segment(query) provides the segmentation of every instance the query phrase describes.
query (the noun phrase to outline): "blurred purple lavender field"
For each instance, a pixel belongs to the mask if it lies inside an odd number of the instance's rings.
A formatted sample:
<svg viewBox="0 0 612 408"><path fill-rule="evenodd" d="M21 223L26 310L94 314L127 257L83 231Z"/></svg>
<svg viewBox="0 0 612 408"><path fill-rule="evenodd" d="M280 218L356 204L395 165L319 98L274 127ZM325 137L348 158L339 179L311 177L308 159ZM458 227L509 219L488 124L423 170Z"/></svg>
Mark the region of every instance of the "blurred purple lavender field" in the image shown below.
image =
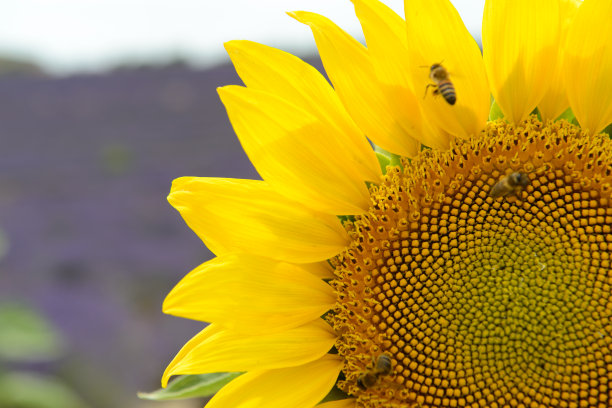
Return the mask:
<svg viewBox="0 0 612 408"><path fill-rule="evenodd" d="M27 77L0 77L0 122L1 126L0 175L0 227L9 244L7 255L0 260L0 299L30 303L58 327L67 340L68 350L64 357L36 368L60 377L92 407L171 406L161 403L138 401L135 392L156 390L165 365L202 324L161 314L163 297L186 272L212 256L165 200L173 179L182 176L208 176L259 178L237 141L215 90L217 86L240 83L229 65L200 72L178 65L155 69L126 70L102 75L86 75L63 78Z"/></svg>

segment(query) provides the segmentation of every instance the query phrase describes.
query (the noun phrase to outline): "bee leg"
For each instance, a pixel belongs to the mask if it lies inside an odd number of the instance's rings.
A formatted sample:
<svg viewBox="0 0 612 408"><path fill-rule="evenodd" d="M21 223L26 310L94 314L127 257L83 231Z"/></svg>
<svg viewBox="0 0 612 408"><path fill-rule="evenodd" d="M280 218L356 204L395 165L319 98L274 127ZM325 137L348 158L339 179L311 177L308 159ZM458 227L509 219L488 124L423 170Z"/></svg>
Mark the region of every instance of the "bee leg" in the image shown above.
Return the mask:
<svg viewBox="0 0 612 408"><path fill-rule="evenodd" d="M429 87L433 87L435 88L433 92L434 96L438 92L437 87L435 84L430 84L432 83L428 84L427 85L425 89L425 93L423 98L424 100L427 94L427 90L428 92Z"/></svg>

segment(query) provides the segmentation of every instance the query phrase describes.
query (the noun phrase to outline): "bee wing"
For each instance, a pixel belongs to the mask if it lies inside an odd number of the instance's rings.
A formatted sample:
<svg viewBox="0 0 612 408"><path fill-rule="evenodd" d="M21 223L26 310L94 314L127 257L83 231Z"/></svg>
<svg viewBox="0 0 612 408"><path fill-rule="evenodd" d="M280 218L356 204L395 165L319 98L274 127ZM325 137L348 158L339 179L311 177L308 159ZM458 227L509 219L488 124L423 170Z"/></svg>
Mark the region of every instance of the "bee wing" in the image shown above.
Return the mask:
<svg viewBox="0 0 612 408"><path fill-rule="evenodd" d="M489 196L495 198L499 197L504 196L508 193L508 186L506 186L506 184L504 180L500 180L502 181L498 181L495 185L493 185L489 192Z"/></svg>

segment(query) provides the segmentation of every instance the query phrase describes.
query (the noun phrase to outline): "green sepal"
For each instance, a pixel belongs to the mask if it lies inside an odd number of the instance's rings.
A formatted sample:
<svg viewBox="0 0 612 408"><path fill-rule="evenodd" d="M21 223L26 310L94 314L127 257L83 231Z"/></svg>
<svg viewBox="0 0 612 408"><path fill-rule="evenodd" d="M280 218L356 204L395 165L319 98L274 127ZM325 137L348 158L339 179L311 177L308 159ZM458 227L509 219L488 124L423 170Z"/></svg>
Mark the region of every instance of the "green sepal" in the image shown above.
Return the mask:
<svg viewBox="0 0 612 408"><path fill-rule="evenodd" d="M342 215L338 217L343 225L346 222L352 223L355 222L355 216L353 215Z"/></svg>
<svg viewBox="0 0 612 408"><path fill-rule="evenodd" d="M601 132L601 133L605 133L610 137L612 137L612 123L609 124L609 125L604 128Z"/></svg>
<svg viewBox="0 0 612 408"><path fill-rule="evenodd" d="M36 362L53 360L61 357L66 350L65 343L61 335L51 324L32 308L18 303L2 303L0 307L0 360L15 362Z"/></svg>
<svg viewBox="0 0 612 408"><path fill-rule="evenodd" d="M161 400L173 400L200 397L208 397L214 394L231 381L243 373L208 373L210 374L188 375L180 376L170 382L166 388L161 388L155 391L149 393L141 392L137 394L140 399L163 401Z"/></svg>
<svg viewBox="0 0 612 408"><path fill-rule="evenodd" d="M321 402L321 403L339 400L350 398L349 395L344 392L335 386L334 386L326 396Z"/></svg>
<svg viewBox="0 0 612 408"><path fill-rule="evenodd" d="M391 156L391 160L389 166L394 167L398 167L402 168L403 167L401 163L401 157L402 156L391 153L389 153Z"/></svg>
<svg viewBox="0 0 612 408"><path fill-rule="evenodd" d="M390 157L389 157L384 154L380 152L375 152L377 158L382 172L384 174L386 174L386 167L390 165L391 161Z"/></svg>
<svg viewBox="0 0 612 408"><path fill-rule="evenodd" d="M491 105L489 116L489 121L495 121L495 120L504 118L504 115L501 109L498 104L494 100Z"/></svg>
<svg viewBox="0 0 612 408"><path fill-rule="evenodd" d="M396 167L401 167L401 156L387 151L383 149L378 146L374 145L374 149L381 168L383 174L386 174L387 170L387 166Z"/></svg>
<svg viewBox="0 0 612 408"><path fill-rule="evenodd" d="M574 123L575 119L575 116L571 108L567 108L564 112L555 119L555 121L561 120L565 120L570 123Z"/></svg>

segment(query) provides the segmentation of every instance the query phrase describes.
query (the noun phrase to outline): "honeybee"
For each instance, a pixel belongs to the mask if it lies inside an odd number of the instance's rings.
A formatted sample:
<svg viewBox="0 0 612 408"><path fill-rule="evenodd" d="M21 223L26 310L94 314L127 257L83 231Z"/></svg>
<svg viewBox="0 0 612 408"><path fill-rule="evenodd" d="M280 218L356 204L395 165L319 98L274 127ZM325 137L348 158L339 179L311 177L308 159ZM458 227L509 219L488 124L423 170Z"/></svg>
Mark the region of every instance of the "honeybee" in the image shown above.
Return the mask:
<svg viewBox="0 0 612 408"><path fill-rule="evenodd" d="M511 195L515 195L521 192L530 182L530 178L526 173L520 172L513 172L503 178L494 185L489 192L489 196L493 197L493 198L504 197Z"/></svg>
<svg viewBox="0 0 612 408"><path fill-rule="evenodd" d="M366 371L360 374L357 380L357 384L360 388L364 390L371 387L375 385L379 377L390 374L392 367L392 362L391 357L385 354L382 354L377 357L373 368Z"/></svg>
<svg viewBox="0 0 612 408"><path fill-rule="evenodd" d="M439 63L436 63L432 65L431 64L429 78L435 83L426 85L426 94L429 87L434 87L433 95L441 94L447 103L451 105L454 105L456 101L456 96L455 89L453 84L450 80L448 71Z"/></svg>

